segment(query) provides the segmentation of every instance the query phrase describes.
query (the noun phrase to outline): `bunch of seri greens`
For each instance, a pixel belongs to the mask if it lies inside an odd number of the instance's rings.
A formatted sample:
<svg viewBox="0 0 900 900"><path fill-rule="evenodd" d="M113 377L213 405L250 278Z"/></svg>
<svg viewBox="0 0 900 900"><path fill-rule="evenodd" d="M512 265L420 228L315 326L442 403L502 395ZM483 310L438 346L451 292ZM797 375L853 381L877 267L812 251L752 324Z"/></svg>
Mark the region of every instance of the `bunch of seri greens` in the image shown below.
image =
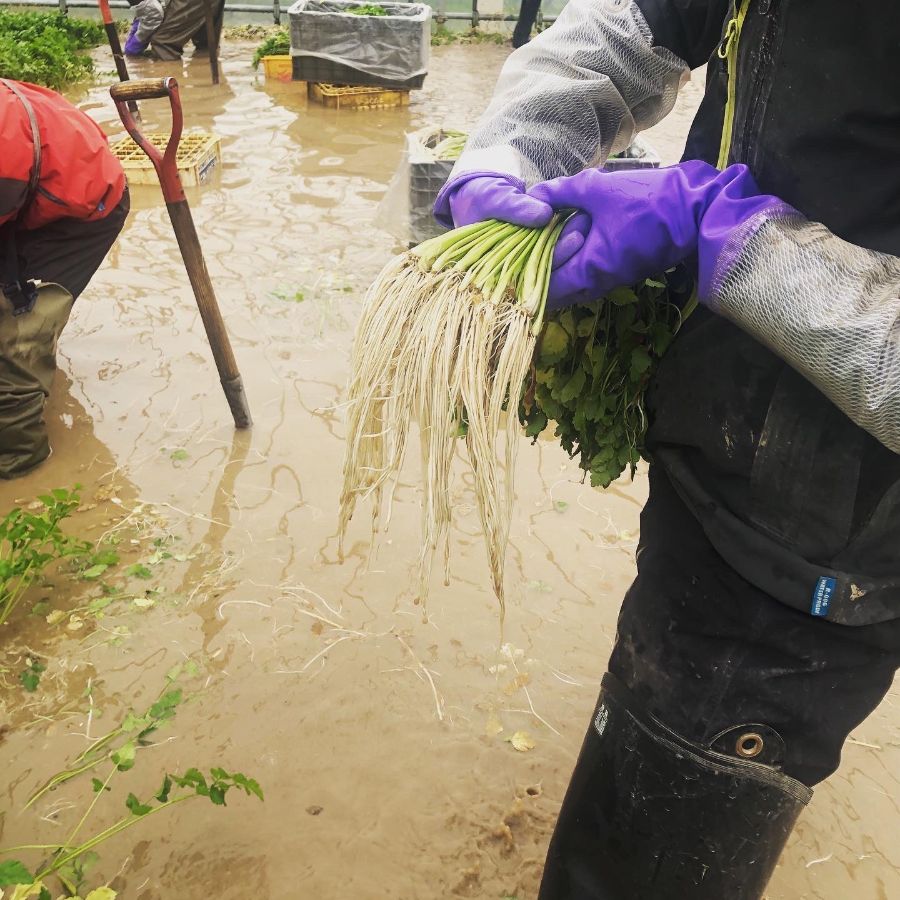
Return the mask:
<svg viewBox="0 0 900 900"><path fill-rule="evenodd" d="M488 553L493 588L504 613L503 571L514 496L513 480L521 423L533 438L554 422L562 445L591 476L592 484L605 486L639 461L646 424L642 396L656 364L681 322L681 313L663 280L649 280L635 289L621 289L592 304L547 314L546 299L554 247L564 223L557 217L543 229L524 228L492 220L452 230L391 260L368 291L353 346L347 402L347 435L340 509L341 545L358 499L373 500L373 534L389 522L392 496L405 457L411 422L418 422L423 485L420 596L423 600L436 550L444 549L445 581L449 579L450 472L458 437L463 439L473 474L476 497ZM507 415L511 402L519 415Z"/></svg>
<svg viewBox="0 0 900 900"><path fill-rule="evenodd" d="M267 36L263 42L259 45L254 54L252 61L253 68L257 69L262 59L267 56L278 55L286 55L290 54L290 34L286 28L282 28L273 34Z"/></svg>
<svg viewBox="0 0 900 900"><path fill-rule="evenodd" d="M57 90L88 77L93 73L93 64L90 56L79 51L97 46L104 41L104 32L99 23L74 18L54 13L14 12L0 10L0 77L42 85Z"/></svg>
<svg viewBox="0 0 900 900"><path fill-rule="evenodd" d="M571 457L578 457L580 467L589 475L592 486L606 488L628 468L632 477L643 453L647 423L644 396L658 362L697 301L691 297L692 281L682 269L676 269L657 279L649 279L631 288L617 288L596 302L573 306L546 317L520 405L520 418L528 436L536 439L553 422L555 435Z"/></svg>
<svg viewBox="0 0 900 900"><path fill-rule="evenodd" d="M436 160L449 161L454 161L459 159L468 137L466 133L455 130L447 130L441 132L442 138L434 147L431 152Z"/></svg>

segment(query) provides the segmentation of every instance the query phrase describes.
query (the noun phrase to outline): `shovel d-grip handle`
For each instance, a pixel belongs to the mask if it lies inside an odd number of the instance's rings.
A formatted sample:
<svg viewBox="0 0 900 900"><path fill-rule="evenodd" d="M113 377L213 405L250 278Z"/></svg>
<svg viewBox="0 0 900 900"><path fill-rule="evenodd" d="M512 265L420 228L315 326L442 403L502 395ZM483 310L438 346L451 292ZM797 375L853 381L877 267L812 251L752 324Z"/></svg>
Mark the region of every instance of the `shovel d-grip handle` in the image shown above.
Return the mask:
<svg viewBox="0 0 900 900"><path fill-rule="evenodd" d="M113 85L109 90L124 126L132 138L150 159L158 175L165 201L172 204L186 199L178 173L177 162L177 152L183 128L183 117L177 81L174 77L136 80ZM163 154L140 132L129 105L132 101L164 98L169 97L172 113L172 130Z"/></svg>

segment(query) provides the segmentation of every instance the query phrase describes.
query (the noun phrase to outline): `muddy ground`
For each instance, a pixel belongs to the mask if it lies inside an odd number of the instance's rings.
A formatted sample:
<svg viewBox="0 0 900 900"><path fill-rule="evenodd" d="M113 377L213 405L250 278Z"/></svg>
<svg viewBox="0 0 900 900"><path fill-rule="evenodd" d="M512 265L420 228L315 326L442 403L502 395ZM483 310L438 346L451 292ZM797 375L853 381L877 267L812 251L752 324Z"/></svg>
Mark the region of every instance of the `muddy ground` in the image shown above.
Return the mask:
<svg viewBox="0 0 900 900"><path fill-rule="evenodd" d="M249 67L251 44L223 47L223 83L211 88L205 61L135 65L135 75L177 74L189 125L222 136L223 166L214 183L188 193L256 419L251 433L234 433L158 189L134 187L131 217L120 241L78 304L60 347L60 371L49 416L55 455L31 477L0 487L0 509L58 486L84 485L83 504L68 527L116 548L122 560L93 581L64 570L27 598L23 614L3 629L3 790L0 845L59 841L92 799L90 784L74 781L23 812L29 794L132 709L142 711L158 696L170 668L190 657L199 671L182 679L187 700L96 807L97 829L117 818L129 790L146 799L166 772L218 765L257 777L266 801L230 796L225 810L197 801L167 810L105 844L93 880L112 880L125 899L278 898L431 900L438 897L534 898L547 842L613 640L618 603L632 575L639 510L647 489L644 475L601 494L582 485L577 468L551 442L521 448L503 651L468 479L460 466L450 588L434 580L426 622L413 602L418 510L414 469L398 492L392 528L370 563L366 517L354 525L347 562L339 566L334 539L342 446L341 399L352 332L364 288L397 245L375 216L401 155L404 131L432 122L468 126L485 103L506 50L496 46L437 47L426 86L405 111L338 113L309 105L297 85L269 85ZM770 886L770 900L870 900L900 897L900 812L896 803L900 732L896 692L853 735L839 773L816 793ZM649 136L666 161L676 160L701 87L689 85L675 114ZM112 135L122 130L101 84L79 99ZM27 695L16 679L29 653L48 663L38 690ZM168 128L164 104L144 103L146 129ZM507 738L527 731L534 748L518 752Z"/></svg>

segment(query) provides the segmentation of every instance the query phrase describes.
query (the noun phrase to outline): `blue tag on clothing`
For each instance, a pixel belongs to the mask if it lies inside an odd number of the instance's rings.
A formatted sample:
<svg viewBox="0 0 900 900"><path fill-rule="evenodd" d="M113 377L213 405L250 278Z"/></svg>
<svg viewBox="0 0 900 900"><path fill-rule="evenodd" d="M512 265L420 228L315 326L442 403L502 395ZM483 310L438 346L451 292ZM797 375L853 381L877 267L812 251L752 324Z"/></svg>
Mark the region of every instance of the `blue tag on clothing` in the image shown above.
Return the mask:
<svg viewBox="0 0 900 900"><path fill-rule="evenodd" d="M827 616L831 600L836 588L836 578L824 576L818 579L813 595L810 612L813 616L822 617Z"/></svg>

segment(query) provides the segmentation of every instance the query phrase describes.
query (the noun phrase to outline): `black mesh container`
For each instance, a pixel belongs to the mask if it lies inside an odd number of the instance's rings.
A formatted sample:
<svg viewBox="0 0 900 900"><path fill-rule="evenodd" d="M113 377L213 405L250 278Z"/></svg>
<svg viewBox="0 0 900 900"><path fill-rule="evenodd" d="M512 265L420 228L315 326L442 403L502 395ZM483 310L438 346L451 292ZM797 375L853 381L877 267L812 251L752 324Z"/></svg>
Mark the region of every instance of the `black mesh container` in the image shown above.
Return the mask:
<svg viewBox="0 0 900 900"><path fill-rule="evenodd" d="M422 140L419 134L410 134L407 141L409 183L409 241L414 245L446 231L433 217L432 208L438 193L453 169L454 161L432 159L427 152L423 152ZM424 139L424 148L431 149L445 136L442 132L434 131Z"/></svg>
<svg viewBox="0 0 900 900"><path fill-rule="evenodd" d="M421 88L426 77L424 73L401 81L390 80L364 72L349 65L322 58L292 56L292 77L294 81L300 81L351 86L367 86L398 90L413 90Z"/></svg>
<svg viewBox="0 0 900 900"><path fill-rule="evenodd" d="M361 4L353 0L298 0L289 10L294 80L398 89L416 89L422 86L427 70L430 48L431 7L420 3L379 3L387 14L383 16L356 15L347 11Z"/></svg>

